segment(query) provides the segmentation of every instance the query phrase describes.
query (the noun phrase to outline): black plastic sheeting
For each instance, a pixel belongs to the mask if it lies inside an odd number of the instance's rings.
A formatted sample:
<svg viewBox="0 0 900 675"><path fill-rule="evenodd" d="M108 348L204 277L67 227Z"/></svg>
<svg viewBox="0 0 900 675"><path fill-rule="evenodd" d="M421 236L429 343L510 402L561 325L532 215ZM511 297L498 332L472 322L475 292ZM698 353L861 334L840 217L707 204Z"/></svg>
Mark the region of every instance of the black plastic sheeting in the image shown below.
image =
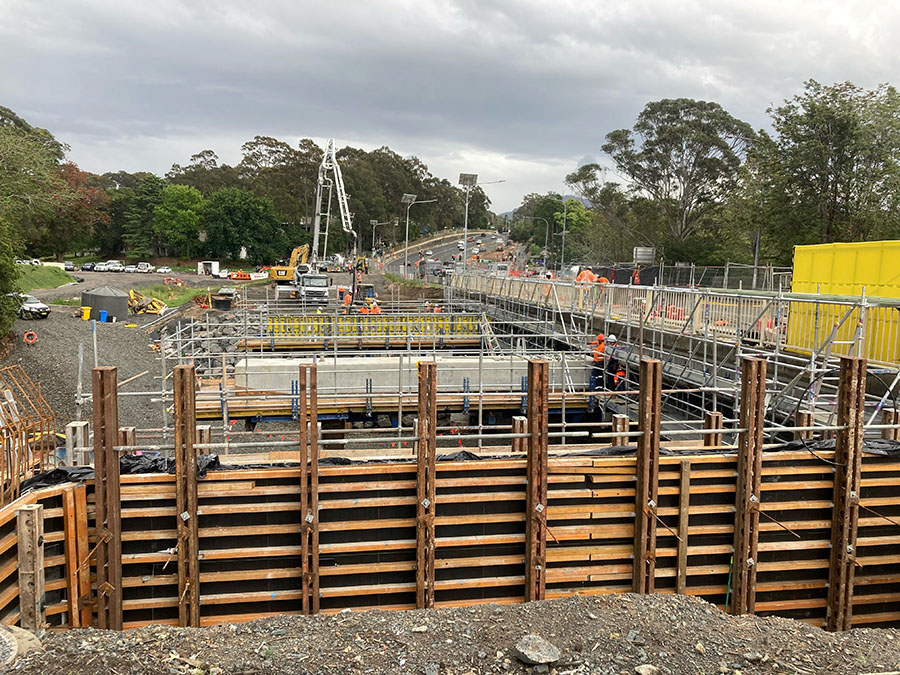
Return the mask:
<svg viewBox="0 0 900 675"><path fill-rule="evenodd" d="M22 493L70 482L82 482L94 478L94 467L59 467L24 481L20 484ZM120 459L120 474L175 473L175 460L170 458L130 455L122 455ZM272 468L271 464L224 465L216 454L198 455L198 477L204 478L209 470L239 470ZM767 453L785 451L832 451L835 446L835 439L813 441L796 440L766 449ZM900 457L900 441L881 439L863 439L863 450L866 454L895 458ZM636 454L636 446L631 445L588 449L563 455L567 457L605 457L630 456ZM472 461L501 458L501 456L479 455L467 450L460 450L452 453L437 455L437 461L446 462ZM359 464L394 463L398 458L388 458L372 460L354 460L342 457L329 457L318 460L320 466L339 466ZM724 451L720 448L677 450L660 447L660 455L669 456L709 454L736 454L735 450ZM282 463L277 466L299 466L299 463Z"/></svg>

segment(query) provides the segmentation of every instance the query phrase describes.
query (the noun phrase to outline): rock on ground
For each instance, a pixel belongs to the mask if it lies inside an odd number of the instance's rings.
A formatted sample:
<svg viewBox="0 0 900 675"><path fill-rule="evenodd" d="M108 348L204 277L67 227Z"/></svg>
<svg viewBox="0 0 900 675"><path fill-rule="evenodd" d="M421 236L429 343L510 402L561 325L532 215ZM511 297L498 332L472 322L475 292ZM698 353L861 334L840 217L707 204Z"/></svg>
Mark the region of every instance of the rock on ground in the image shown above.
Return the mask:
<svg viewBox="0 0 900 675"><path fill-rule="evenodd" d="M151 626L124 632L79 630L43 635L44 651L24 655L10 671L29 675L73 673L184 673L218 675L242 673L403 673L441 675L548 672L555 675L644 673L682 674L759 673L848 674L889 672L900 669L900 629L861 629L834 634L791 619L728 616L702 600L679 595L623 595L575 597L517 605L486 605L432 610L345 612L334 615L275 617L242 624L196 629ZM559 650L559 658L554 664L533 666L522 664L514 653L518 641L527 633L539 634Z"/></svg>

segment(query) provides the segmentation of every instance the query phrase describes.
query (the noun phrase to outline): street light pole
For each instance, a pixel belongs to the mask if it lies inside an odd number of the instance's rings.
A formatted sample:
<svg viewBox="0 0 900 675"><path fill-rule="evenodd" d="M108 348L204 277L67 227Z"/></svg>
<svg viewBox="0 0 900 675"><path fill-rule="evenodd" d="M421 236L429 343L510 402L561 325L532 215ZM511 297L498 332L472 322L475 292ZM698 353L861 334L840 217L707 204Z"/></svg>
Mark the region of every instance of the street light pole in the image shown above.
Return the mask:
<svg viewBox="0 0 900 675"><path fill-rule="evenodd" d="M564 210L564 220L562 234L561 250L560 271L560 277L562 277L564 268L565 240L565 236L567 231L567 202L565 198L563 198Z"/></svg>
<svg viewBox="0 0 900 675"><path fill-rule="evenodd" d="M467 235L468 227L468 214L470 193L473 188L480 185L499 183L506 182L503 180L492 181L479 183L477 174L460 173L459 178L459 184L464 187L466 196L465 203L463 250L463 266L464 274L467 270L468 258L467 249L468 239Z"/></svg>
<svg viewBox="0 0 900 675"><path fill-rule="evenodd" d="M370 220L370 225L372 228L372 245L371 250L374 257L375 250L375 240L376 230L377 226L381 225L390 224L396 221L391 221L379 222L376 220Z"/></svg>
<svg viewBox="0 0 900 675"><path fill-rule="evenodd" d="M409 212L412 205L419 204L432 203L437 201L437 199L423 200L417 201L417 196L413 194L405 194L402 196L401 203L407 204L405 241L404 260L404 277L408 278L408 263L409 241Z"/></svg>

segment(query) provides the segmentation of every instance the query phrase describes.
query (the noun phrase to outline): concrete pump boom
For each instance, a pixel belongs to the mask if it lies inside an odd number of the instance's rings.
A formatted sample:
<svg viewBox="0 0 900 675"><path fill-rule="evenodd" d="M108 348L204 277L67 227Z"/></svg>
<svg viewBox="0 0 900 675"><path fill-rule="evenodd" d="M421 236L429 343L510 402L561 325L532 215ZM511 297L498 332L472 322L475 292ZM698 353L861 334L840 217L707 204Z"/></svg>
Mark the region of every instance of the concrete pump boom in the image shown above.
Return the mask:
<svg viewBox="0 0 900 675"><path fill-rule="evenodd" d="M340 168L336 158L334 140L329 138L322 162L319 168L316 199L316 209L313 227L313 241L311 259L312 264L317 263L319 251L319 237L321 228L322 216L326 215L325 227L329 226L327 215L330 211L330 207L322 208L322 200L325 187L331 182L336 188L343 232L352 240L352 253L355 257L357 248L356 235L352 225L352 215L349 210L348 201ZM332 178L328 176L330 171Z"/></svg>

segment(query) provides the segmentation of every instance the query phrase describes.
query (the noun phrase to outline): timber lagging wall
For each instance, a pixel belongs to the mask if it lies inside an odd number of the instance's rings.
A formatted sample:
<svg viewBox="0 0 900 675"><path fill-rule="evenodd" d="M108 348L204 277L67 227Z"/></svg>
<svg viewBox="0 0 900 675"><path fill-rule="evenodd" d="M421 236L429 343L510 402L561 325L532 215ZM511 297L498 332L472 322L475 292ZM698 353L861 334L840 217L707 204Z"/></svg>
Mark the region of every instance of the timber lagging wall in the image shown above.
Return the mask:
<svg viewBox="0 0 900 675"><path fill-rule="evenodd" d="M198 485L201 625L242 620L273 614L302 613L299 467L210 472ZM320 467L319 580L322 612L334 612L346 608L411 608L416 606L416 464L407 462ZM435 569L435 606L524 601L525 513L525 459L436 462ZM635 458L550 458L548 476L546 597L631 591L634 561ZM755 612L791 616L824 625L827 600L834 468L829 463L831 454L767 453L763 460ZM732 558L735 511L736 460L732 455L663 456L660 460L655 592L675 592L681 582L685 591L725 607ZM157 622L178 624L174 475L122 476L123 624L126 628ZM867 455L862 463L862 495L852 624L897 623L900 521L900 462ZM682 487L689 487L686 518L682 509ZM687 546L679 557L679 536Z"/></svg>

